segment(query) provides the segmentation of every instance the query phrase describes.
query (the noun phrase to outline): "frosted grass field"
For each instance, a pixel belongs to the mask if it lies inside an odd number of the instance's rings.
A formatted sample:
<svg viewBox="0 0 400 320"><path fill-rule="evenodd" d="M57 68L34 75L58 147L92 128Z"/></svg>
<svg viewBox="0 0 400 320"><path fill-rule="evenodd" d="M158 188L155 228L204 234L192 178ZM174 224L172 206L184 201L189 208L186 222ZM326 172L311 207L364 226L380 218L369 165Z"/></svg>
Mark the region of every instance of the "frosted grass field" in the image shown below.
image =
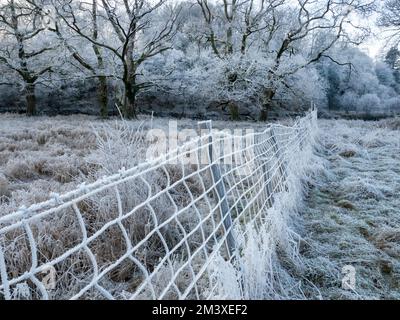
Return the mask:
<svg viewBox="0 0 400 320"><path fill-rule="evenodd" d="M294 266L286 266L278 271L277 278L281 277L280 295L268 295L273 298L296 299L357 299L370 298L374 299L399 298L400 274L400 201L398 197L400 190L400 119L375 122L319 120L320 132L320 145L315 157L317 165L314 178L304 181L308 188L308 196L301 207L299 216L293 223L296 233L301 234L299 259ZM131 122L131 131L121 130L120 123L113 121L99 121L92 117L78 116L30 119L12 115L1 115L0 123L0 216L13 211L19 207L48 199L51 192L63 193L74 188L83 181L93 181L99 177L116 171L123 166L128 168L143 160L143 155L148 143L144 138L146 130L152 127L166 128L165 119L145 119L144 123L137 121ZM356 268L356 288L352 291L341 289L342 269L347 264ZM254 126L256 130L264 128L261 123L231 123L237 127ZM186 120L180 123L182 127L193 127L197 122ZM225 122L214 122L215 127L227 127ZM249 296L263 297L252 292L249 287Z"/></svg>
<svg viewBox="0 0 400 320"><path fill-rule="evenodd" d="M153 118L144 116L141 120L135 120L129 121L129 132L124 132L123 125L119 119L114 119L103 121L93 116L65 116L29 118L11 114L1 114L0 119L0 179L1 215L15 211L20 205L28 205L47 200L51 192L62 193L73 189L83 181L92 178L117 172L121 167L130 168L145 159L145 151L149 143L146 139L146 131L152 128L161 129L168 133L168 121L164 118ZM264 129L264 125L260 123L234 122L228 127L232 130L236 128L250 128L260 131ZM186 120L178 120L178 128L197 128L197 121ZM213 128L226 129L226 121L213 121Z"/></svg>
<svg viewBox="0 0 400 320"><path fill-rule="evenodd" d="M319 124L323 151L321 155L325 160L326 169L320 177L315 187L311 190L307 203L308 207L303 211L304 235L304 245L302 252L309 270L307 277L321 292L321 296L326 299L400 299L400 130L400 119L391 119L377 122L349 121L340 120L330 121L320 120ZM342 267L350 264L356 269L356 287L354 291L342 290L340 282Z"/></svg>

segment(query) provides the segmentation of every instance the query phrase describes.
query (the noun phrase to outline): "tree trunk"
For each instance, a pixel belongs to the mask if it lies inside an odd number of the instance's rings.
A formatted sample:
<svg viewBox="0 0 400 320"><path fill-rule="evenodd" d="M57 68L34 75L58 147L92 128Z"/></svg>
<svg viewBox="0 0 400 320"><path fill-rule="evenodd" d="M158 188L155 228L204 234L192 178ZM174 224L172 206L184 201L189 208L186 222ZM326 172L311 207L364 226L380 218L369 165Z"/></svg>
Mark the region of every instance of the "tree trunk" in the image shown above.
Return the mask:
<svg viewBox="0 0 400 320"><path fill-rule="evenodd" d="M107 78L103 76L99 76L99 77L98 98L100 106L100 115L103 119L108 117L108 91Z"/></svg>
<svg viewBox="0 0 400 320"><path fill-rule="evenodd" d="M226 54L230 55L233 54L233 32L232 27L233 26L229 25L227 30L227 34L226 39L227 39L226 44Z"/></svg>
<svg viewBox="0 0 400 320"><path fill-rule="evenodd" d="M125 92L124 91L123 111L123 116L128 119L137 118L136 107L136 97L138 90L136 83L136 68L137 66L133 59L134 53L135 42L134 41L134 35L129 40L126 51L126 57L124 69L124 75L123 80Z"/></svg>
<svg viewBox="0 0 400 320"><path fill-rule="evenodd" d="M26 102L27 104L26 113L28 116L32 116L36 115L36 103L35 88L35 84L31 83L29 83L26 85L25 94Z"/></svg>
<svg viewBox="0 0 400 320"><path fill-rule="evenodd" d="M263 108L260 113L259 120L259 121L263 121L264 122L268 120L268 110Z"/></svg>
<svg viewBox="0 0 400 320"><path fill-rule="evenodd" d="M230 101L228 104L229 111L231 119L231 120L236 121L238 121L240 118L240 113L238 104L233 101Z"/></svg>
<svg viewBox="0 0 400 320"><path fill-rule="evenodd" d="M128 119L135 119L137 118L136 109L136 91L134 87L130 81L128 80L129 81L124 81L125 92L122 111L124 117Z"/></svg>
<svg viewBox="0 0 400 320"><path fill-rule="evenodd" d="M270 88L265 90L263 100L262 109L260 113L260 121L267 121L268 119L268 111L271 109L272 105L272 100L275 95L275 90L274 90Z"/></svg>

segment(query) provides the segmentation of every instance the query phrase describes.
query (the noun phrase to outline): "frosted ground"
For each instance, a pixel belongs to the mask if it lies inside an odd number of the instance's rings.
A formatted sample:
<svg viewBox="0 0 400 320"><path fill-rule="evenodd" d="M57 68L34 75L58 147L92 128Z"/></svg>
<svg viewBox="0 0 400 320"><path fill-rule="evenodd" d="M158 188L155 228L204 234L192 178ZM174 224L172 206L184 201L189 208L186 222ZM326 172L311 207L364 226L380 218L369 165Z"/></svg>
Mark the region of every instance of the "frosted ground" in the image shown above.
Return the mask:
<svg viewBox="0 0 400 320"><path fill-rule="evenodd" d="M96 117L83 115L29 118L12 114L2 114L0 118L0 199L0 214L12 213L22 205L28 206L34 203L44 201L49 198L50 193L62 193L72 190L83 181L90 180L117 172L122 167L129 168L144 160L147 147L150 142L146 136L147 130L154 128L161 129L168 134L168 122L163 118L141 117L141 120L135 120L123 123L118 118L105 121L100 120ZM197 128L197 122L189 120L178 120L178 129L191 128ZM230 129L241 128L249 128L249 122L235 122L230 124ZM226 129L226 122L220 121L213 121L213 128ZM251 123L251 128L257 131L262 131L266 127L260 123Z"/></svg>
<svg viewBox="0 0 400 320"><path fill-rule="evenodd" d="M305 297L330 299L387 298L400 299L400 200L398 196L400 189L400 119L376 122L319 120L321 148L318 153L325 163L325 169L319 172L315 183L310 186L309 194L301 213L301 222L298 226L298 231L304 238L301 243L301 252L305 268L301 275L292 274L303 284ZM0 121L0 216L12 212L19 207L48 199L51 192L62 193L74 188L83 181L90 181L116 171L122 166L129 167L141 161L146 147L145 132L151 127L166 128L165 120L146 118L144 122L138 121L131 122L131 130L126 130L120 122L110 121L103 122L93 117L75 116L49 118L45 117L28 119L22 116L2 115ZM352 291L341 290L342 268L347 264L356 268L356 289ZM181 127L194 127L196 122L184 121ZM248 127L250 123L233 123L237 127ZM213 126L223 128L227 124L215 122ZM262 129L264 125L251 123L258 129Z"/></svg>
<svg viewBox="0 0 400 320"><path fill-rule="evenodd" d="M321 292L322 297L328 299L364 298L373 299L400 299L400 122L400 118L376 122L350 121L319 121L321 140L324 148L321 155L326 159L326 169L309 195L303 214L304 228L303 233L305 238L302 253L308 266L309 273L307 277ZM356 288L354 292L341 290L340 286L341 270L345 265L352 265L356 270Z"/></svg>

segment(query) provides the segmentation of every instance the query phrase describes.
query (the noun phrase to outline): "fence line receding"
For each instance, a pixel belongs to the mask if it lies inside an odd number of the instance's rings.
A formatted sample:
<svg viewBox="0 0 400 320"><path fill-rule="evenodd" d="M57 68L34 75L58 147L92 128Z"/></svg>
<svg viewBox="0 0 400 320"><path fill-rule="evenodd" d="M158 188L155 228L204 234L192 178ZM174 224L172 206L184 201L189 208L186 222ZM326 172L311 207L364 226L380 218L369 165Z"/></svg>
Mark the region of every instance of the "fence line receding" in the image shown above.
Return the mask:
<svg viewBox="0 0 400 320"><path fill-rule="evenodd" d="M212 131L187 143L167 155L118 173L49 200L0 218L0 299L203 299L217 297L221 280L216 265L217 261L223 261L239 272L243 265L242 253L247 244L249 231L274 226L268 214L280 195L291 193L290 175L312 146L316 123L316 109L290 126L274 124L252 135L234 136L227 133ZM220 145L235 140L235 147L229 152L219 153Z"/></svg>

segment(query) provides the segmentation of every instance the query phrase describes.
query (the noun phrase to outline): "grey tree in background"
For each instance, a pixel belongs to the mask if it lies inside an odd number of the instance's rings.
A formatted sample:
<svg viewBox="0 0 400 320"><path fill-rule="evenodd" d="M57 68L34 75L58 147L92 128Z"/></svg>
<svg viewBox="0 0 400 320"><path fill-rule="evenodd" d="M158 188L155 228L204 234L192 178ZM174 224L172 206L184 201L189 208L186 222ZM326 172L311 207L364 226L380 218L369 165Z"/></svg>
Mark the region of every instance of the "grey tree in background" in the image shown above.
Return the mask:
<svg viewBox="0 0 400 320"><path fill-rule="evenodd" d="M207 0L196 0L201 9L206 27L207 40L216 56L223 60L229 60L236 54L242 55L243 62L248 56L256 52L259 57L264 57L269 65L265 76L254 79L247 78L243 80L251 83L256 82L260 92L261 108L260 119L266 120L268 112L271 108L279 86L283 86L288 91L292 91L296 95L287 79L293 75L324 58L335 60L329 54L330 49L338 42L343 41L354 44L360 44L369 32L367 28L361 28L351 22L350 16L355 13L366 12L372 7L374 1L352 0L344 0L340 1L330 0L317 1L303 0L292 1L286 0L252 0L248 1L228 0L220 0L212 3ZM231 83L238 83L238 72L233 71L226 74ZM293 59L297 55L298 59Z"/></svg>
<svg viewBox="0 0 400 320"><path fill-rule="evenodd" d="M400 52L398 48L394 47L391 47L387 53L386 52L385 58L384 60L386 64L388 64L390 68L394 70L398 70L400 66L399 67Z"/></svg>
<svg viewBox="0 0 400 320"><path fill-rule="evenodd" d="M114 64L114 78L122 82L123 92L120 102L123 115L127 118L135 118L137 114L136 98L139 93L151 84L140 81L140 66L147 60L171 48L171 41L175 34L179 12L172 7L166 7L167 0L159 0L154 2L146 0L101 0L101 8L95 12L89 10L83 2L72 0L60 0L56 7L58 14L66 25L77 35L97 48L100 48L112 55L109 62ZM169 10L169 18L164 21L157 21L157 14L161 9ZM88 21L93 21L98 18L100 27L95 35ZM92 17L87 20L87 16Z"/></svg>
<svg viewBox="0 0 400 320"><path fill-rule="evenodd" d="M99 40L99 34L102 30L102 27L99 23L99 4L100 0L92 0L81 5L80 10L85 10L86 26L85 35L90 39L89 46L84 45L89 41L81 37L78 42L74 37L73 33L69 27L65 28L61 17L62 8L65 3L57 0L53 0L52 2L56 14L54 16L54 24L48 29L54 32L61 41L64 47L69 51L73 61L78 63L77 69L81 70L85 78L96 78L98 81L97 92L98 90L99 112L101 117L105 119L108 115L108 104L109 100L108 93L108 86L106 66L104 55L104 48L95 43Z"/></svg>
<svg viewBox="0 0 400 320"><path fill-rule="evenodd" d="M35 91L37 83L43 80L45 76L52 72L52 66L47 54L57 46L50 38L45 35L47 31L44 21L45 16L41 10L43 3L41 0L6 0L0 4L0 36L1 40L0 53L0 64L3 64L9 71L18 75L22 85L24 94L26 101L26 111L27 115L35 115L37 111L36 108L36 96ZM1 83L5 85L11 84L15 85L12 80Z"/></svg>

